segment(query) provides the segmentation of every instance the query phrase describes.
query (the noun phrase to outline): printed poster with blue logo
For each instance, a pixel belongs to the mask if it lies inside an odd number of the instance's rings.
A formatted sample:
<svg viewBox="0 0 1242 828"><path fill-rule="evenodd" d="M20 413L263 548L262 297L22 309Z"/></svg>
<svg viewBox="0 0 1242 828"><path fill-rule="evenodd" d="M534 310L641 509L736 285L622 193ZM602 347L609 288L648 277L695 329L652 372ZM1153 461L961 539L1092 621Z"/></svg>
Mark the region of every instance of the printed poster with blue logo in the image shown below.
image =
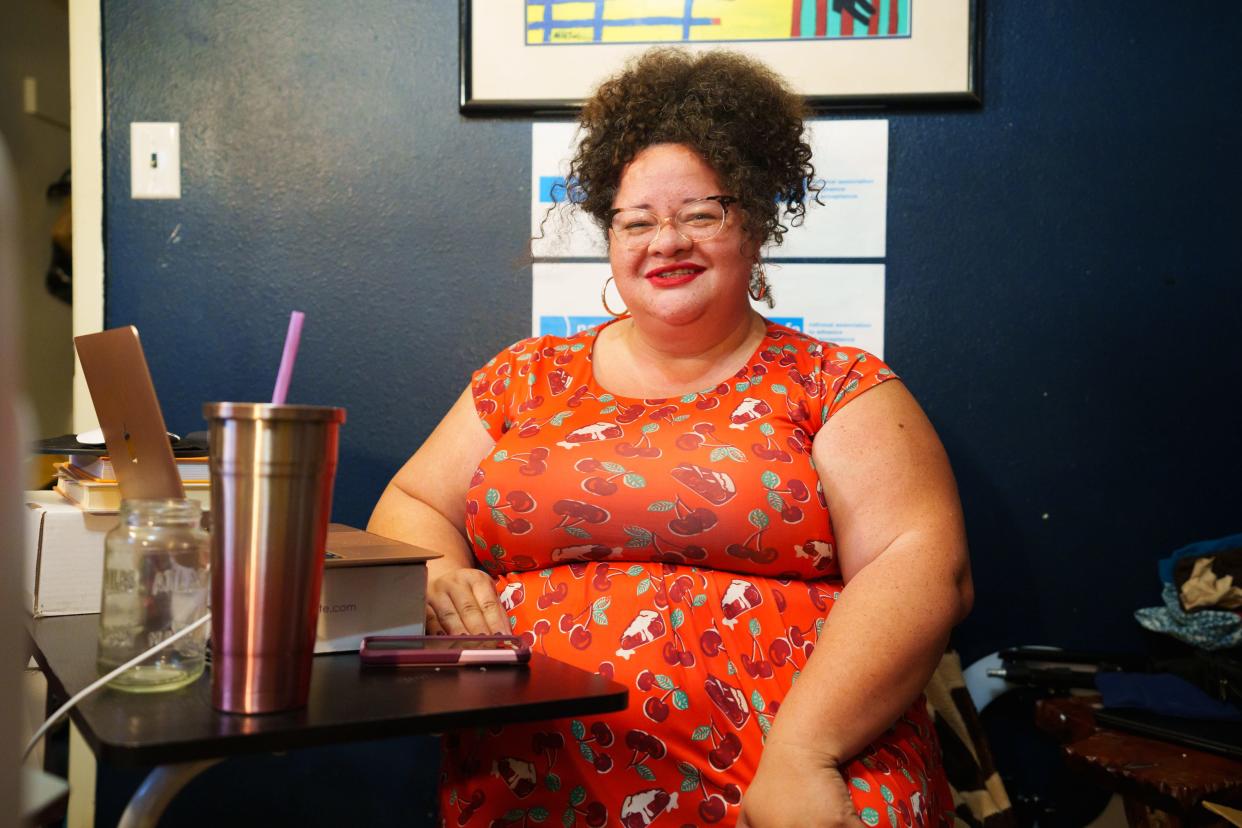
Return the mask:
<svg viewBox="0 0 1242 828"><path fill-rule="evenodd" d="M825 341L860 347L883 358L884 333L885 269L883 264L790 263L769 262L767 272L774 294L775 308L754 302L755 309L769 319L807 333ZM601 306L601 291L611 272L607 262L538 262L533 265L532 335L567 335L612 319ZM614 286L609 285L609 305L617 311L623 308Z"/></svg>
<svg viewBox="0 0 1242 828"><path fill-rule="evenodd" d="M820 188L819 200L809 199L805 223L789 230L782 245L765 250L766 258L883 258L886 254L887 172L888 160L888 121L882 120L816 121L807 121L816 183ZM540 258L607 256L602 231L579 210L550 208L565 200L564 180L568 161L576 145L576 123L537 123L532 125L532 200L531 227L533 255Z"/></svg>
<svg viewBox="0 0 1242 828"><path fill-rule="evenodd" d="M885 257L888 144L888 122L883 120L808 121L816 180L822 187L819 202L810 201L804 224L787 232L783 245L763 251L776 302L775 309L755 304L764 315L826 341L860 347L882 357L884 338L885 265L874 261ZM609 271L604 234L586 215L575 209L553 208L565 198L564 181L568 160L574 151L576 126L571 123L535 123L532 128L532 251L537 260L533 267L532 335L569 333L608 320L599 297ZM616 310L622 305L614 287L610 287L609 304ZM871 260L852 264L841 259Z"/></svg>

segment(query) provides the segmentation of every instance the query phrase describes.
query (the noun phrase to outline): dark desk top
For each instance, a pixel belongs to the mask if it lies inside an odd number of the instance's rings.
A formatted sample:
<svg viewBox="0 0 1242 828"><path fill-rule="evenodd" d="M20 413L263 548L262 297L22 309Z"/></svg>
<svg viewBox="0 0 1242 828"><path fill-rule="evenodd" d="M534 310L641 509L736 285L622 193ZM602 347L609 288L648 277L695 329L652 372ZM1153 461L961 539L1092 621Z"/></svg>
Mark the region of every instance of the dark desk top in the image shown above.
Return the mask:
<svg viewBox="0 0 1242 828"><path fill-rule="evenodd" d="M249 716L218 713L210 704L210 669L194 684L177 691L137 694L103 688L79 704L69 713L99 760L121 765L145 766L479 726L610 712L625 708L628 690L617 683L536 654L528 667L363 669L356 653L315 656L308 707L284 713ZM97 614L31 620L28 625L37 660L51 688L67 699L96 679Z"/></svg>

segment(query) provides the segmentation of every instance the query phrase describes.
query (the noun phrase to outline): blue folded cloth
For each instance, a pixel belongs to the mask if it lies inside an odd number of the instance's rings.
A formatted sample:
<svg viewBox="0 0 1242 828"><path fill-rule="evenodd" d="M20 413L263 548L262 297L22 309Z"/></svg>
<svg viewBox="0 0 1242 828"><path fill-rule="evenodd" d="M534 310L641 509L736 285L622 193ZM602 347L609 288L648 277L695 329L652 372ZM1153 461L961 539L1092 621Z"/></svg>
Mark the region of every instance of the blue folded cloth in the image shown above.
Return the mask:
<svg viewBox="0 0 1242 828"><path fill-rule="evenodd" d="M1120 708L1141 709L1160 714L1185 718L1238 721L1242 720L1242 711L1232 705L1216 700L1196 686L1176 675L1115 672L1101 672L1096 675L1096 685L1102 694L1104 708Z"/></svg>

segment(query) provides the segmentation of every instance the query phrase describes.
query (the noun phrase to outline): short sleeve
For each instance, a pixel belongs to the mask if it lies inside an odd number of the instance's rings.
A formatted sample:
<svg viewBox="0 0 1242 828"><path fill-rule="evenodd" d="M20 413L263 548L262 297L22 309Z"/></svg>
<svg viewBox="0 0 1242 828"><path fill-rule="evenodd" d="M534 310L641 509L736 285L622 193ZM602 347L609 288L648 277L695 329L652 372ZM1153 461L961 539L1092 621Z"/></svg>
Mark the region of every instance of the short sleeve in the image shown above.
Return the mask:
<svg viewBox="0 0 1242 828"><path fill-rule="evenodd" d="M508 429L511 422L512 395L510 387L514 372L516 356L524 350L524 340L500 352L472 375L471 388L475 409L485 429L494 440L498 440Z"/></svg>
<svg viewBox="0 0 1242 828"><path fill-rule="evenodd" d="M896 373L881 359L861 349L824 343L819 367L823 385L821 422L827 422L837 411L869 390L887 381L898 379Z"/></svg>

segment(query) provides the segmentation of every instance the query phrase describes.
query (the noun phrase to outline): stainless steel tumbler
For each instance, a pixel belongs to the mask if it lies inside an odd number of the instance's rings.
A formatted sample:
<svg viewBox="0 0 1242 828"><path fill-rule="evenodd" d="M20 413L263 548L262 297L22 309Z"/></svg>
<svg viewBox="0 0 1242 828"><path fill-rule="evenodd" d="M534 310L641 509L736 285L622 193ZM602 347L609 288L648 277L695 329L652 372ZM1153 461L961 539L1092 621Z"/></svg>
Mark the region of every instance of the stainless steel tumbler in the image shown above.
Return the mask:
<svg viewBox="0 0 1242 828"><path fill-rule="evenodd" d="M204 405L210 438L212 587L212 705L220 711L247 714L273 712L305 706L307 700L338 449L339 426L345 421L345 409L330 407L219 402Z"/></svg>

